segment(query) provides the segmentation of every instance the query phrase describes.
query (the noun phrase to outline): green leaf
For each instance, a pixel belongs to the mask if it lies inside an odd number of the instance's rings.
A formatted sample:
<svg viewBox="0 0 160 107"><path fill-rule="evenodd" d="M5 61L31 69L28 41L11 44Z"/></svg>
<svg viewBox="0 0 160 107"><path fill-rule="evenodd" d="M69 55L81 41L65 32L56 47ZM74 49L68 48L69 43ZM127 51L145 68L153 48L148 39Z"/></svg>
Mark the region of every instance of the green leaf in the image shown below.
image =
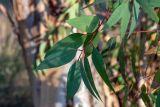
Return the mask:
<svg viewBox="0 0 160 107"><path fill-rule="evenodd" d="M138 3L136 2L138 1L134 1L134 3L132 9L132 14L133 14L130 27L129 33L128 37L130 37L130 36L133 32L137 24L138 20L139 13L140 9L139 10L140 7Z"/></svg>
<svg viewBox="0 0 160 107"><path fill-rule="evenodd" d="M107 28L109 28L113 26L121 19L122 15L121 14L123 13L123 9L125 5L125 3L123 3L119 6L118 6L112 14L110 18L108 20L104 25L103 31L104 30Z"/></svg>
<svg viewBox="0 0 160 107"><path fill-rule="evenodd" d="M42 62L37 68L37 70L39 70L51 68L58 67L68 63L75 57L77 51L77 47L78 49L82 44L84 41L86 37L84 36L82 35L84 34L74 33L76 34L72 34L63 39L53 46L47 53L44 60Z"/></svg>
<svg viewBox="0 0 160 107"><path fill-rule="evenodd" d="M156 103L156 107L160 107L160 91L159 91L157 96Z"/></svg>
<svg viewBox="0 0 160 107"><path fill-rule="evenodd" d="M118 59L120 70L121 75L122 73L122 78L124 81L124 83L127 83L125 71L126 63L125 59L125 55L123 54L125 54L123 46L125 45L123 44L127 44L122 42L120 47L119 50L118 55ZM125 43L125 40L124 41Z"/></svg>
<svg viewBox="0 0 160 107"><path fill-rule="evenodd" d="M68 63L75 57L77 51L72 49L73 48L69 48L63 49L65 48L60 48L58 49L57 50L57 51L52 53L51 55L46 57L37 68L37 70L41 70L46 69L58 67Z"/></svg>
<svg viewBox="0 0 160 107"><path fill-rule="evenodd" d="M74 4L71 4L71 7L68 9L67 10L65 13L66 14L68 14L69 18L75 18L77 15L79 11L80 6L79 5L81 4L77 3L74 3L74 0L72 3ZM65 15L64 17L62 13L63 18L62 19L65 17ZM67 0L67 1L68 1L69 0Z"/></svg>
<svg viewBox="0 0 160 107"><path fill-rule="evenodd" d="M160 70L158 70L155 75L155 77L154 77L157 82L160 83Z"/></svg>
<svg viewBox="0 0 160 107"><path fill-rule="evenodd" d="M83 66L82 61L81 61L77 63L80 63L81 73L82 78L85 85L91 94L97 99L98 99L94 92L93 91L93 90L91 86L91 84L90 84L84 69Z"/></svg>
<svg viewBox="0 0 160 107"><path fill-rule="evenodd" d="M123 38L125 34L128 27L128 26L130 19L131 14L130 13L129 6L129 2L123 2L120 6L116 8L116 9L113 13L109 19L104 25L103 31L104 30L107 28L109 28L116 24L121 18L121 29L120 30L121 34L121 38Z"/></svg>
<svg viewBox="0 0 160 107"><path fill-rule="evenodd" d="M90 67L89 62L86 56L84 59L84 64L85 72L88 78L89 82L95 93L98 97L100 100L101 98L96 88L92 75Z"/></svg>
<svg viewBox="0 0 160 107"><path fill-rule="evenodd" d="M120 47L118 55L118 59L120 67L120 71L123 72L125 71L125 59L124 52L122 47Z"/></svg>
<svg viewBox="0 0 160 107"><path fill-rule="evenodd" d="M74 27L75 27L83 32L92 33L95 29L96 31L96 29L98 26L99 22L99 18L96 16L79 16L81 17L77 17L72 19L67 20L67 23L73 26Z"/></svg>
<svg viewBox="0 0 160 107"><path fill-rule="evenodd" d="M79 88L81 83L81 68L80 63L76 62L70 67L69 73L68 71L67 84L67 98L69 99L73 98L74 94L75 95Z"/></svg>
<svg viewBox="0 0 160 107"><path fill-rule="evenodd" d="M92 60L96 69L97 69L97 71L100 75L101 77L111 90L115 92L113 87L112 86L112 85L106 72L104 64L103 59L99 52L98 53L97 49L93 48L92 56Z"/></svg>
<svg viewBox="0 0 160 107"><path fill-rule="evenodd" d="M149 0L149 4L153 7L160 7L160 0Z"/></svg>
<svg viewBox="0 0 160 107"><path fill-rule="evenodd" d="M77 48L78 48L82 45L86 38L87 37L82 34L78 33L73 33L75 34L72 34L68 36L61 40L52 47L51 48L46 54L45 57L47 57L51 55L53 54L51 53L58 52L56 51L60 48L66 49L64 48L72 48L73 50L77 50Z"/></svg>
<svg viewBox="0 0 160 107"><path fill-rule="evenodd" d="M140 5L145 13L153 20L156 22L159 22L159 19L152 6L153 5L149 4L151 3L145 0L137 0L137 1Z"/></svg>
<svg viewBox="0 0 160 107"><path fill-rule="evenodd" d="M121 23L120 27L121 39L123 39L127 30L130 19L131 14L130 13L129 6L129 2L126 2L123 7L123 11L122 16Z"/></svg>
<svg viewBox="0 0 160 107"><path fill-rule="evenodd" d="M141 92L141 97L143 101L147 107L150 107L151 103L150 99L147 93L146 92L146 87L143 85L141 89L142 93Z"/></svg>
<svg viewBox="0 0 160 107"><path fill-rule="evenodd" d="M92 44L93 45L95 46L93 47L97 47L100 40L100 33L95 34L97 35L91 35L87 36L87 37L84 43L85 51L85 55L87 56L91 55L93 48ZM92 40L91 41L91 39L92 39Z"/></svg>

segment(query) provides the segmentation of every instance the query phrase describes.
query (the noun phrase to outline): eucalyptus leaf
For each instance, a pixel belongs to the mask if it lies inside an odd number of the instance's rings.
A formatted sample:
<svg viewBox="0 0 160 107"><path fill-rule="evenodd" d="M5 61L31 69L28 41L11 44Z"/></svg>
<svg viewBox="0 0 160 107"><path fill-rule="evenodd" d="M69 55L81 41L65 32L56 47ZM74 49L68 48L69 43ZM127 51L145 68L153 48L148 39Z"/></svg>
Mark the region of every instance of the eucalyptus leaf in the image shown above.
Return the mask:
<svg viewBox="0 0 160 107"><path fill-rule="evenodd" d="M137 0L137 1L140 5L145 13L147 13L147 14L150 18L156 22L159 22L159 19L157 15L154 10L154 9L148 0Z"/></svg>
<svg viewBox="0 0 160 107"><path fill-rule="evenodd" d="M58 48L56 52L54 52L49 56L46 57L40 64L37 68L37 70L40 70L52 68L59 67L68 63L71 61L72 61L72 60L75 56L77 52L78 51L71 49L73 48L64 48L66 49L62 48Z"/></svg>
<svg viewBox="0 0 160 107"><path fill-rule="evenodd" d="M134 1L134 3L132 9L132 14L133 14L132 18L129 32L128 37L130 37L130 36L133 32L137 24L138 20L138 18L140 10L140 5L136 2L138 1Z"/></svg>
<svg viewBox="0 0 160 107"><path fill-rule="evenodd" d="M123 9L125 5L125 3L123 3L115 9L111 16L108 20L104 25L103 31L104 30L107 28L109 28L113 26L121 19L122 15L121 14L123 13Z"/></svg>
<svg viewBox="0 0 160 107"><path fill-rule="evenodd" d="M101 98L96 88L92 75L90 67L89 62L86 56L84 59L84 66L85 72L88 78L90 84L94 91L96 95L96 97L97 95L100 100Z"/></svg>
<svg viewBox="0 0 160 107"><path fill-rule="evenodd" d="M93 49L93 45L95 47L97 47L100 40L100 33L96 33L95 35L91 35L87 36L86 41L85 39L84 46L85 50L84 51L86 56L92 55L91 54Z"/></svg>
<svg viewBox="0 0 160 107"><path fill-rule="evenodd" d="M67 23L73 26L74 27L75 27L83 32L92 33L95 29L96 31L97 26L98 28L99 22L99 18L96 16L79 16L81 17L77 17L72 19L67 20Z"/></svg>
<svg viewBox="0 0 160 107"><path fill-rule="evenodd" d="M120 27L121 39L123 39L127 30L130 19L131 14L130 13L129 6L129 2L126 2L123 7L123 11L122 16Z"/></svg>
<svg viewBox="0 0 160 107"><path fill-rule="evenodd" d="M73 33L75 34L72 34L63 39L56 44L46 53L45 58L37 68L37 70L40 70L45 69L58 67L68 63L74 58L77 52L77 50L83 43L86 37L82 34L78 33Z"/></svg>
<svg viewBox="0 0 160 107"><path fill-rule="evenodd" d="M81 83L81 66L79 62L75 62L70 68L69 73L68 71L67 84L67 98L69 99L73 98L74 94L75 95L79 88Z"/></svg>
<svg viewBox="0 0 160 107"><path fill-rule="evenodd" d="M90 83L89 82L88 78L85 72L82 61L81 61L77 63L80 63L81 71L81 75L84 83L87 88L92 95L97 99L98 99L93 90Z"/></svg>
<svg viewBox="0 0 160 107"><path fill-rule="evenodd" d="M111 90L115 92L113 87L112 86L111 81L109 79L108 75L107 75L103 60L102 56L101 55L97 50L96 48L93 48L92 56L92 60L94 65L97 70L97 71L106 84L107 86L108 84L108 86Z"/></svg>
<svg viewBox="0 0 160 107"><path fill-rule="evenodd" d="M86 38L87 37L82 34L78 33L74 33L66 37L58 42L52 47L51 48L49 51L48 50L45 56L46 57L51 56L49 55L53 55L51 54L55 52L58 51L59 48L65 48L63 49L68 48L72 48L73 50L77 50L77 48L78 48L82 45Z"/></svg>

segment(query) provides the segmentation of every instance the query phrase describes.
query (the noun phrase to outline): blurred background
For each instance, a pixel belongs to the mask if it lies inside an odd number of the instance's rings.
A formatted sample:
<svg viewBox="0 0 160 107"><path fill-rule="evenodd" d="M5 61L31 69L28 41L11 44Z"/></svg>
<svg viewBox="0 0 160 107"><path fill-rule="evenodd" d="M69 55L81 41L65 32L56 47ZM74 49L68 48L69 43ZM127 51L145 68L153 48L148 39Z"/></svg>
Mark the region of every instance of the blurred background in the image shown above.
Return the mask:
<svg viewBox="0 0 160 107"><path fill-rule="evenodd" d="M25 67L25 64L23 59L22 50L17 40L16 36L13 32L12 30L12 26L8 19L2 14L0 14L0 22L1 20L0 29L0 71L0 107L20 107L18 106L25 107L31 107L32 105L32 100L30 99L31 95L31 93L29 81L27 71Z"/></svg>
<svg viewBox="0 0 160 107"><path fill-rule="evenodd" d="M94 80L103 102L97 100L90 95L83 83L78 92L72 100L66 100L66 83L68 70L72 63L72 62L64 66L57 68L41 71L33 70L44 58L45 53L58 41L72 33L81 32L74 28L73 28L66 23L66 20L83 15L96 15L101 19L108 19L112 12L114 10L121 4L122 0L0 0L0 107L147 107L153 107L155 104L159 87L160 80L158 76L160 76L159 69L159 63L158 54L156 50L158 48L159 32L134 32L132 37L127 42L125 49L121 49L121 46L119 34L119 24L113 27L113 29L108 29L100 33L100 40L97 48L103 56L107 69L107 73L109 76L116 91L116 95L109 91L108 87L106 86L97 73L91 61L90 62L93 73ZM160 27L152 21L147 19L145 13L141 12L138 18L137 26L136 30L141 31L149 30L154 31ZM157 77L154 77L156 73ZM156 10L160 13L160 11Z"/></svg>
<svg viewBox="0 0 160 107"><path fill-rule="evenodd" d="M31 93L29 81L27 72L23 58L22 50L21 47L18 42L16 35L14 34L12 26L6 15L5 17L1 10L0 15L0 23L1 21L0 28L0 107L32 107L33 105L33 103L31 99ZM1 0L0 3L0 7L3 11L3 5Z"/></svg>

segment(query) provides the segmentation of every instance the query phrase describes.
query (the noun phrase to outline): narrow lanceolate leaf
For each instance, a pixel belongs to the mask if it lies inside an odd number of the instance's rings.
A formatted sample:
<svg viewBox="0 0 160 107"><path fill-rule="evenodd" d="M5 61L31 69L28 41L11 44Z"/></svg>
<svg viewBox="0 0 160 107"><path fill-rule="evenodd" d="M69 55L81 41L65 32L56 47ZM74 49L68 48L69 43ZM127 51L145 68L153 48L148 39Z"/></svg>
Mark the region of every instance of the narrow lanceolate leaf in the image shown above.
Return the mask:
<svg viewBox="0 0 160 107"><path fill-rule="evenodd" d="M59 48L65 48L63 49L68 48L72 48L73 50L77 50L77 48L79 48L85 40L86 38L87 37L82 34L78 33L74 33L66 37L58 42L52 47L51 48L46 54L45 57L52 55L52 53L56 52Z"/></svg>
<svg viewBox="0 0 160 107"><path fill-rule="evenodd" d="M131 14L130 13L129 6L129 2L126 2L123 7L123 11L122 16L121 23L120 27L121 39L123 39L127 30L130 19Z"/></svg>
<svg viewBox="0 0 160 107"><path fill-rule="evenodd" d="M91 86L91 84L90 84L84 69L83 66L82 61L81 61L77 63L81 64L80 65L81 71L81 75L84 83L87 88L92 95L97 99L98 99L93 90Z"/></svg>
<svg viewBox="0 0 160 107"><path fill-rule="evenodd" d="M116 9L111 16L108 21L104 24L104 28L102 29L106 30L104 29L111 27L116 24L120 19L121 21L121 26L120 30L121 34L121 38L123 38L127 30L130 19L131 14L130 13L129 6L129 2L124 2L117 8Z"/></svg>
<svg viewBox="0 0 160 107"><path fill-rule="evenodd" d="M124 54L125 54L124 49L123 49L123 44L121 44L120 48L119 48L119 52L118 52L118 62L119 62L120 72L121 72L122 76L123 77L124 81L126 84L127 82L125 78L126 77L126 74L125 74L125 67L126 67L126 64L125 63L127 63L125 62L125 55ZM123 43L126 44L126 43ZM125 42L125 41L124 41Z"/></svg>
<svg viewBox="0 0 160 107"><path fill-rule="evenodd" d="M134 1L134 3L132 9L132 14L133 14L132 18L129 32L128 37L130 37L130 36L133 32L137 24L138 20L138 19L140 8L139 3L138 5L137 1Z"/></svg>
<svg viewBox="0 0 160 107"><path fill-rule="evenodd" d="M106 30L104 29L109 28L113 26L121 19L122 15L121 14L123 13L123 9L125 5L125 3L122 3L119 7L118 6L112 14L108 21L104 24L104 26L103 30Z"/></svg>
<svg viewBox="0 0 160 107"><path fill-rule="evenodd" d="M37 68L37 70L40 70L45 69L58 67L68 63L75 57L77 51L77 47L78 48L81 46L85 39L85 36L81 35L83 34L76 33L74 34L72 34L68 36L62 40L60 41L49 50L46 55L44 60L42 62Z"/></svg>
<svg viewBox="0 0 160 107"><path fill-rule="evenodd" d="M147 14L150 18L156 22L160 21L159 20L158 16L157 15L154 10L154 9L148 0L137 0L137 1L140 5L145 13L147 13Z"/></svg>
<svg viewBox="0 0 160 107"><path fill-rule="evenodd" d="M73 97L76 93L78 90L80 86L81 80L81 68L79 63L77 62L73 64L70 69L68 73L67 82L67 98L69 99L73 98Z"/></svg>
<svg viewBox="0 0 160 107"><path fill-rule="evenodd" d="M60 48L58 49L57 50L57 51L52 53L51 55L46 57L37 68L37 70L41 70L46 69L58 67L68 63L75 57L77 51L72 49L73 48L69 48L63 49L65 48Z"/></svg>
<svg viewBox="0 0 160 107"><path fill-rule="evenodd" d="M81 17L77 17L72 19L67 20L67 23L73 26L74 27L75 27L83 32L92 33L98 26L99 22L99 18L96 16L79 16Z"/></svg>
<svg viewBox="0 0 160 107"><path fill-rule="evenodd" d="M112 86L111 81L110 81L105 69L105 68L102 56L100 54L97 50L96 48L93 48L92 56L92 60L96 69L97 69L97 71L101 77L111 90L115 92L113 87Z"/></svg>
<svg viewBox="0 0 160 107"><path fill-rule="evenodd" d="M101 98L98 92L94 83L94 82L91 71L88 59L87 58L86 56L84 59L84 64L85 72L87 76L91 86L93 89L98 98L101 99Z"/></svg>

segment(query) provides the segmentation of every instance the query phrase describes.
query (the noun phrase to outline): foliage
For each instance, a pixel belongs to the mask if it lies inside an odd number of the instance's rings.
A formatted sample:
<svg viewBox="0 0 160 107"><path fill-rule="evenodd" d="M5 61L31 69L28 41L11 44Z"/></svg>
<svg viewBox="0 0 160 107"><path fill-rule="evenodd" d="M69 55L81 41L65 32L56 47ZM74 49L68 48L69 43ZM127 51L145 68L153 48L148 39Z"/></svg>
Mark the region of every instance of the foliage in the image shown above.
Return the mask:
<svg viewBox="0 0 160 107"><path fill-rule="evenodd" d="M142 31L140 36L138 39L135 37L135 33L137 26L141 23L143 24L142 29L147 30L148 24L143 22L143 15L148 17L146 20L157 24L159 21L158 12L156 11L160 4L159 0L118 0L115 2L110 3L110 10L114 10L108 20L106 17L100 18L102 17L92 15L88 16L83 14L78 17L69 19L70 20L65 21L72 26L78 29L78 33L74 33L66 37L51 47L46 53L44 59L37 68L37 70L49 69L50 68L59 67L68 63L73 60L73 64L70 69L68 74L67 87L67 95L69 99L73 97L78 90L82 79L91 94L97 99L102 100L95 86L90 67L89 60L90 56L92 56L92 61L97 71L97 72L109 88L116 94L116 89L110 79L110 75L108 71L113 69L117 69L120 74L117 78L118 78L117 83L121 85L125 85L125 89L123 90L125 94L125 99L130 93L130 89L137 89L138 86L136 86L140 75L141 68L140 61L144 60L144 56L145 52L142 51L145 46L146 39L146 32ZM120 41L115 40L119 37L111 38L103 49L98 51L99 48L97 48L99 39L99 35L101 35L101 32L105 32L110 29L119 25L120 33ZM153 105L154 103L153 99L147 90L144 84L139 91L140 95L144 102L148 106ZM90 6L97 5L101 3L96 0L91 4L89 0L85 0L86 5L85 9L86 8L92 9ZM113 66L110 65L110 58L112 58L108 56L113 56L117 58L118 63ZM151 93L159 99L158 88L153 93L151 90ZM131 77L126 74L130 71L126 71L127 67L132 72L133 76ZM80 53L78 59L74 60L76 55L77 52ZM160 79L159 78L159 73L157 73L156 78ZM128 65L128 61L131 61L132 64ZM154 32L158 36L159 36L159 32ZM160 104L156 101L157 107ZM157 55L157 51L153 54ZM147 65L146 69L149 67ZM127 90L127 93L124 91ZM134 97L133 100L134 103Z"/></svg>

